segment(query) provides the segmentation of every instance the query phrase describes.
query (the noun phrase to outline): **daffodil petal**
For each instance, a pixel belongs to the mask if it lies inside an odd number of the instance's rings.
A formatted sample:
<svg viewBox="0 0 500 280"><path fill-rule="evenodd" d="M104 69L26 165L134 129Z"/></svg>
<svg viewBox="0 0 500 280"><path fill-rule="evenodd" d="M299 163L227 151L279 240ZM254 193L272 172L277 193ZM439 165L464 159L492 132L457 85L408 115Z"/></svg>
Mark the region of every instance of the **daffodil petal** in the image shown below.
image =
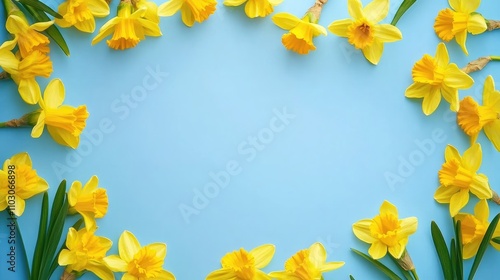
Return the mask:
<svg viewBox="0 0 500 280"><path fill-rule="evenodd" d="M164 259L166 256L167 252L167 248L166 244L162 243L153 243L146 246L144 247L150 249L155 252L156 252L156 257L160 259Z"/></svg>
<svg viewBox="0 0 500 280"><path fill-rule="evenodd" d="M369 255L374 259L380 259L384 257L386 255L387 251L387 246L381 242L380 241L376 241L372 243L368 251Z"/></svg>
<svg viewBox="0 0 500 280"><path fill-rule="evenodd" d="M468 21L467 22L467 31L473 35L477 35L483 33L487 30L487 25L485 19L479 14L474 14L470 16Z"/></svg>
<svg viewBox="0 0 500 280"><path fill-rule="evenodd" d="M181 6L181 17L183 22L186 26L191 27L194 25L194 21L195 21L193 14L191 10L184 1L182 8Z"/></svg>
<svg viewBox="0 0 500 280"><path fill-rule="evenodd" d="M322 35L326 36L327 34L327 33L326 29L322 26L318 24L310 23L309 24L312 28L313 32L313 36L317 36Z"/></svg>
<svg viewBox="0 0 500 280"><path fill-rule="evenodd" d="M309 258L311 262L315 267L319 267L324 263L326 262L326 251L324 247L321 243L317 242L310 246L309 251L310 253Z"/></svg>
<svg viewBox="0 0 500 280"><path fill-rule="evenodd" d="M481 0L461 0L459 1L458 2L460 3L459 8L457 11L459 11L467 13L471 13L475 11L479 8Z"/></svg>
<svg viewBox="0 0 500 280"><path fill-rule="evenodd" d="M437 47L435 57L438 66L445 66L449 64L449 55L445 44L441 42L440 42Z"/></svg>
<svg viewBox="0 0 500 280"><path fill-rule="evenodd" d="M133 260L134 255L139 251L141 247L136 237L130 232L125 230L121 235L119 239L119 254L121 259L128 263L132 260Z"/></svg>
<svg viewBox="0 0 500 280"><path fill-rule="evenodd" d="M426 96L432 89L432 86L428 84L415 82L407 88L405 92L405 96L408 98L422 98Z"/></svg>
<svg viewBox="0 0 500 280"><path fill-rule="evenodd" d="M297 17L289 13L283 12L275 14L272 18L272 21L279 27L285 30L289 30L295 27L299 24L301 20Z"/></svg>
<svg viewBox="0 0 500 280"><path fill-rule="evenodd" d="M171 0L159 5L158 10L158 15L161 16L171 16L178 12L181 8L184 3L184 1L182 0Z"/></svg>
<svg viewBox="0 0 500 280"><path fill-rule="evenodd" d="M61 128L51 126L47 126L47 130L54 141L61 145L67 146L72 148L75 149L78 147L79 143L79 137L74 135L73 133L64 129L59 129Z"/></svg>
<svg viewBox="0 0 500 280"><path fill-rule="evenodd" d="M362 49L362 51L366 59L370 62L375 65L377 65L382 55L384 47L383 43L377 40L374 40L372 44Z"/></svg>
<svg viewBox="0 0 500 280"><path fill-rule="evenodd" d="M463 30L455 34L455 39L457 43L462 49L465 54L468 55L468 52L466 46L467 30Z"/></svg>
<svg viewBox="0 0 500 280"><path fill-rule="evenodd" d="M481 199L476 205L474 208L474 216L479 220L484 223L487 223L489 218L489 209L487 200L483 199Z"/></svg>
<svg viewBox="0 0 500 280"><path fill-rule="evenodd" d="M93 33L95 30L95 19L93 18L90 19L76 22L74 26L79 30L83 32L89 33Z"/></svg>
<svg viewBox="0 0 500 280"><path fill-rule="evenodd" d="M54 22L52 19L51 21L39 22L35 23L30 26L32 29L40 32L45 30L54 24Z"/></svg>
<svg viewBox="0 0 500 280"><path fill-rule="evenodd" d="M396 243L395 245L388 247L388 251L393 257L397 259L401 258L403 251L404 253L405 246L403 246L399 243Z"/></svg>
<svg viewBox="0 0 500 280"><path fill-rule="evenodd" d="M103 39L110 35L114 32L114 28L112 28L122 20L118 17L114 17L109 21L104 24L100 29L98 35L95 37L94 38L91 43L93 45L99 42Z"/></svg>
<svg viewBox="0 0 500 280"><path fill-rule="evenodd" d="M362 4L360 0L348 0L348 11L351 17L356 20L364 17L363 11Z"/></svg>
<svg viewBox="0 0 500 280"><path fill-rule="evenodd" d="M26 103L31 104L35 104L40 100L41 96L41 91L39 86L34 77L30 79L22 79L19 84L18 90L22 98Z"/></svg>
<svg viewBox="0 0 500 280"><path fill-rule="evenodd" d="M103 0L87 0L87 6L88 8L92 13L95 17L105 17L109 15L110 11L109 5Z"/></svg>
<svg viewBox="0 0 500 280"><path fill-rule="evenodd" d="M469 148L465 151L462 157L462 163L466 169L467 169L475 173L476 172L478 171L481 165L482 159L482 150L480 144L476 143Z"/></svg>
<svg viewBox="0 0 500 280"><path fill-rule="evenodd" d="M374 26L374 36L380 41L385 43L386 42L394 42L402 39L402 34L398 28L390 24L380 24Z"/></svg>
<svg viewBox="0 0 500 280"><path fill-rule="evenodd" d="M330 271L335 270L341 267L346 263L344 262L328 262L320 266L320 271L322 272L326 272Z"/></svg>
<svg viewBox="0 0 500 280"><path fill-rule="evenodd" d="M461 161L461 157L459 152L455 147L451 145L447 145L447 146L445 149L445 159L446 161L450 161L454 159Z"/></svg>
<svg viewBox="0 0 500 280"><path fill-rule="evenodd" d="M127 271L127 263L118 256L116 255L112 255L104 258L103 259L103 260L108 267L113 271L118 272L123 272Z"/></svg>
<svg viewBox="0 0 500 280"><path fill-rule="evenodd" d="M469 88L474 84L474 80L467 74L460 70L457 65L452 63L446 67L446 75L444 79L444 83L448 86L456 88L465 89Z"/></svg>
<svg viewBox="0 0 500 280"><path fill-rule="evenodd" d="M396 207L396 206L391 203L387 201L384 201L381 206L380 209L380 215L392 214L393 215L397 217L398 215L398 211Z"/></svg>
<svg viewBox="0 0 500 280"><path fill-rule="evenodd" d="M232 268L224 268L217 270L210 273L206 278L206 280L231 280L238 279L236 273L234 272Z"/></svg>
<svg viewBox="0 0 500 280"><path fill-rule="evenodd" d="M367 4L363 10L363 12L366 18L370 21L374 23L377 23L382 20L387 16L389 9L389 0L374 0Z"/></svg>
<svg viewBox="0 0 500 280"><path fill-rule="evenodd" d="M27 165L31 167L32 166L32 162L29 155L25 152L22 152L12 156L10 160L11 164L19 165L23 164Z"/></svg>
<svg viewBox="0 0 500 280"><path fill-rule="evenodd" d="M441 185L436 191L434 195L434 198L437 202L442 203L450 203L451 197L455 194L460 190L460 188L452 186L445 186Z"/></svg>
<svg viewBox="0 0 500 280"><path fill-rule="evenodd" d="M480 199L489 199L491 198L493 194L488 182L488 178L483 174L480 174L475 176L473 181L470 186L470 192L477 196Z"/></svg>
<svg viewBox="0 0 500 280"><path fill-rule="evenodd" d="M272 259L274 255L275 251L275 246L271 244L264 244L253 249L248 253L253 256L255 260L255 267L259 269L264 267L268 265Z"/></svg>
<svg viewBox="0 0 500 280"><path fill-rule="evenodd" d="M226 0L222 3L226 6L239 6L246 2L247 1L249 0Z"/></svg>
<svg viewBox="0 0 500 280"><path fill-rule="evenodd" d="M368 243L372 244L371 243L375 242L376 239L371 235L370 226L372 224L372 220L368 219L363 219L353 224L353 232L357 238L364 242Z"/></svg>
<svg viewBox="0 0 500 280"><path fill-rule="evenodd" d="M105 264L98 262L95 260L89 260L86 266L85 265L85 269L93 273L97 276L102 280L114 280L115 278L113 273Z"/></svg>
<svg viewBox="0 0 500 280"><path fill-rule="evenodd" d="M449 206L450 208L450 215L453 217L468 203L469 199L469 192L466 188L465 190L462 189L451 197Z"/></svg>
<svg viewBox="0 0 500 280"><path fill-rule="evenodd" d="M433 113L436 110L440 103L441 99L441 94L438 87L431 87L431 89L428 95L424 96L424 98L422 104L422 108L423 112L425 115L429 115Z"/></svg>
<svg viewBox="0 0 500 280"><path fill-rule="evenodd" d="M328 30L334 34L341 37L348 37L348 30L349 26L351 26L353 22L351 19L341 19L343 20L338 20L333 22L328 26Z"/></svg>
<svg viewBox="0 0 500 280"><path fill-rule="evenodd" d="M450 110L456 113L459 109L459 97L458 90L455 88L450 87L444 84L443 83L441 90L442 95L446 101L450 104Z"/></svg>
<svg viewBox="0 0 500 280"><path fill-rule="evenodd" d="M500 111L500 92L496 91L495 87L495 83L493 77L489 74L486 79L485 79L483 91L483 104L486 106L490 106L494 108L499 111Z"/></svg>
<svg viewBox="0 0 500 280"><path fill-rule="evenodd" d="M494 121L489 123L484 126L484 131L487 137L493 144L496 149L496 150L500 152L500 120L496 120Z"/></svg>
<svg viewBox="0 0 500 280"><path fill-rule="evenodd" d="M25 209L25 200L20 197L17 195L15 195L15 208L10 210L16 215L18 217L22 215Z"/></svg>
<svg viewBox="0 0 500 280"><path fill-rule="evenodd" d="M35 138L39 138L43 132L45 123L44 121L45 119L45 113L42 111L39 116L36 124L33 128L31 133L31 137Z"/></svg>
<svg viewBox="0 0 500 280"><path fill-rule="evenodd" d="M45 105L49 108L56 108L62 105L65 98L65 90L64 85L60 79L54 79L49 82L44 92L44 99Z"/></svg>
<svg viewBox="0 0 500 280"><path fill-rule="evenodd" d="M77 262L77 258L75 254L71 252L67 249L63 249L60 253L58 257L58 264L61 266L65 266L73 264Z"/></svg>
<svg viewBox="0 0 500 280"><path fill-rule="evenodd" d="M138 19L144 29L144 35L157 37L162 35L161 30L158 24L149 20L144 19L140 18L141 19Z"/></svg>
<svg viewBox="0 0 500 280"><path fill-rule="evenodd" d="M481 239L477 238L479 239L474 240L471 242L463 246L463 259L469 259L475 256L477 252L481 242Z"/></svg>

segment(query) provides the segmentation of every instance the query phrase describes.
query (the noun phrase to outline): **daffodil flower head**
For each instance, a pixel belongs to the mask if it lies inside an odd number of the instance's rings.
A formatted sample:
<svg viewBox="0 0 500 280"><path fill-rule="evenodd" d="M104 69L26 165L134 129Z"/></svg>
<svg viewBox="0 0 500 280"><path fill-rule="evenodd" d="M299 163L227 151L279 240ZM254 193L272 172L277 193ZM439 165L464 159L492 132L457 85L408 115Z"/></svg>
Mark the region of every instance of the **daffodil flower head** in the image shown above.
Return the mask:
<svg viewBox="0 0 500 280"><path fill-rule="evenodd" d="M225 0L223 5L230 6L239 6L246 2L245 7L245 11L246 15L250 18L262 17L266 17L274 11L274 6L280 5L283 0Z"/></svg>
<svg viewBox="0 0 500 280"><path fill-rule="evenodd" d="M41 98L41 91L39 85L36 80L37 76L46 78L50 77L53 70L52 62L48 56L38 50L34 50L19 61L17 66L13 69L6 68L5 70L9 73L16 84L18 84L18 90L20 95L25 102L29 104L37 104Z"/></svg>
<svg viewBox="0 0 500 280"><path fill-rule="evenodd" d="M109 268L115 272L126 272L121 279L133 280L154 279L171 280L175 280L175 276L171 273L163 269L164 260L167 253L167 248L166 244L160 243L154 243L142 247L135 236L130 231L125 231L120 235L118 247L119 255L113 255L105 257L104 261Z"/></svg>
<svg viewBox="0 0 500 280"><path fill-rule="evenodd" d="M317 242L312 245L307 249L300 250L285 262L285 271L272 272L269 274L273 279L296 280L318 280L323 279L322 274L329 271L335 270L343 266L345 262L326 262L327 257L325 248L321 243Z"/></svg>
<svg viewBox="0 0 500 280"><path fill-rule="evenodd" d="M487 29L486 21L483 16L475 12L479 6L481 1L479 0L449 0L449 4L452 9L447 8L439 12L434 24L434 29L439 38L447 42L454 38L462 49L464 53L468 55L466 44L467 32L476 35L485 32Z"/></svg>
<svg viewBox="0 0 500 280"><path fill-rule="evenodd" d="M209 18L209 16L215 12L217 2L214 0L170 0L158 6L158 16L172 16L180 10L181 12L182 20L185 25L189 27L193 26L195 21L201 23Z"/></svg>
<svg viewBox="0 0 500 280"><path fill-rule="evenodd" d="M289 13L283 12L275 14L272 18L273 22L279 27L290 31L282 36L282 42L286 49L293 51L299 54L304 55L316 49L316 47L313 42L313 38L320 35L327 35L326 29L317 23L318 18L307 14L301 19Z"/></svg>
<svg viewBox="0 0 500 280"><path fill-rule="evenodd" d="M110 12L109 6L105 0L67 0L60 4L57 11L64 17L61 19L55 19L56 24L64 28L74 26L80 31L88 33L93 33L95 30L95 17L106 17Z"/></svg>
<svg viewBox="0 0 500 280"><path fill-rule="evenodd" d="M455 217L461 209L469 202L469 191L481 199L490 199L493 194L488 182L488 178L483 174L477 173L481 165L482 157L482 152L480 144L475 143L463 153L462 157L456 148L450 145L447 146L445 152L445 162L438 173L440 185L434 195L434 199L440 203L449 203L450 216Z"/></svg>
<svg viewBox="0 0 500 280"><path fill-rule="evenodd" d="M458 213L453 219L460 221L462 237L463 253L463 259L469 259L475 256L489 225L489 209L487 200L481 199L476 205L474 209L474 215L466 213ZM494 232L493 237L500 236L500 227L497 227ZM500 250L500 245L494 242L490 241L490 244L493 245L495 249Z"/></svg>
<svg viewBox="0 0 500 280"><path fill-rule="evenodd" d="M92 176L84 186L78 181L73 182L68 192L69 212L71 214L79 213L84 219L87 230L90 230L96 227L95 219L104 217L107 212L108 206L108 198L106 190L98 187L98 180L97 176Z"/></svg>
<svg viewBox="0 0 500 280"><path fill-rule="evenodd" d="M160 22L160 18L158 15L158 7L155 2L144 0L140 0L134 3L137 9L141 9L145 10L143 18L149 20L153 22L158 23Z"/></svg>
<svg viewBox="0 0 500 280"><path fill-rule="evenodd" d="M21 216L25 209L25 200L30 198L47 190L48 186L47 182L37 174L36 170L32 166L31 158L27 153L23 152L15 155L5 161L3 166L3 170L0 170L0 211L4 211L7 207L17 216Z"/></svg>
<svg viewBox="0 0 500 280"><path fill-rule="evenodd" d="M460 107L457 113L457 120L459 125L462 129L471 139L471 144L475 143L479 133L483 128L487 137L494 145L497 150L500 151L500 92L495 89L495 85L492 76L488 76L485 81L483 92L483 105L479 105L473 98L469 96L464 98L460 103Z"/></svg>
<svg viewBox="0 0 500 280"><path fill-rule="evenodd" d="M58 79L53 79L47 86L44 92L43 98L39 102L41 109L37 121L32 130L31 135L34 139L40 137L43 132L45 125L52 138L58 143L75 149L78 146L81 134L86 125L86 120L89 115L85 105L76 108L66 105L62 105L65 97L65 90L62 81Z"/></svg>
<svg viewBox="0 0 500 280"><path fill-rule="evenodd" d="M162 35L158 22L154 22L143 17L146 12L147 8L143 7L136 9L130 0L122 0L117 8L117 17L115 17L101 27L97 36L92 41L92 45L96 44L106 37L112 34L112 38L106 41L109 47L118 50L123 50L135 47L140 41L145 39L145 36L153 36L157 37Z"/></svg>
<svg viewBox="0 0 500 280"><path fill-rule="evenodd" d="M112 241L104 237L95 236L94 230L88 230L84 228L77 230L72 227L69 228L66 240L66 248L61 251L58 257L58 264L61 266L66 266L65 270L70 273L74 271L79 272L91 271L101 279L106 280L113 280L115 279L112 271L104 264L103 259L106 255L107 251L112 247Z"/></svg>
<svg viewBox="0 0 500 280"><path fill-rule="evenodd" d="M27 56L35 50L39 51L46 54L50 52L49 45L50 41L47 37L39 32L44 31L53 24L54 21L40 22L30 25L25 18L17 15L9 15L6 22L6 29L10 34L14 35L14 42L17 42L21 56L23 58Z"/></svg>
<svg viewBox="0 0 500 280"><path fill-rule="evenodd" d="M228 253L221 259L222 268L212 272L207 276L206 280L232 279L245 280L260 280L271 279L267 274L260 270L269 264L273 257L275 250L275 246L271 244L264 244L250 251L246 251L243 247L239 250Z"/></svg>
<svg viewBox="0 0 500 280"><path fill-rule="evenodd" d="M417 231L418 221L416 217L410 217L402 219L399 219L397 207L385 200L380 207L380 213L372 219L364 219L357 222L353 225L353 232L358 239L371 245L368 252L373 259L382 259L388 251L395 259L400 259L405 251L410 236Z"/></svg>
<svg viewBox="0 0 500 280"><path fill-rule="evenodd" d="M402 39L402 34L398 28L389 24L378 24L387 16L389 9L389 0L374 0L363 8L360 0L348 0L348 9L352 19L344 19L332 22L327 28L336 35L347 38L349 43L357 49L361 50L368 61L376 65L380 61L384 47L384 43L394 42Z"/></svg>
<svg viewBox="0 0 500 280"><path fill-rule="evenodd" d="M459 108L459 100L458 89L465 89L469 88L473 85L474 81L471 77L461 70L453 63L449 63L449 57L448 52L444 43L438 43L435 57L425 54L422 58L414 64L412 71L412 76L414 83L406 89L405 96L409 98L423 98L422 107L424 115L431 115L437 108L441 101L441 96L450 104L450 110L456 112Z"/></svg>

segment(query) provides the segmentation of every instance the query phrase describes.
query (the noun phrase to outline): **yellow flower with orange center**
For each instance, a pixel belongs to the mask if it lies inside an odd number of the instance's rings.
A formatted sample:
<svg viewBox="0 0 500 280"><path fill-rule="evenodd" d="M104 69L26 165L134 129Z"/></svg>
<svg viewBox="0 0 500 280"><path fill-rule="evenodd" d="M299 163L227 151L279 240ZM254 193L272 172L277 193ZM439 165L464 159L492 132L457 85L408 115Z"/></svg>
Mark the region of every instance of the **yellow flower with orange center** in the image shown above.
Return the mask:
<svg viewBox="0 0 500 280"><path fill-rule="evenodd" d="M166 244L160 243L154 243L142 247L135 236L130 231L125 231L120 235L118 246L119 255L114 255L108 256L103 259L106 264L112 271L119 272L125 272L121 280L139 280L152 279L175 280L175 276L171 273L163 269L164 260L167 253L167 248Z"/></svg>
<svg viewBox="0 0 500 280"><path fill-rule="evenodd" d="M467 32L476 35L485 32L487 28L486 20L479 14L475 13L480 4L481 0L449 0L449 4L452 9L447 8L439 12L434 24L434 29L439 38L447 42L454 38L466 55L468 53L466 46Z"/></svg>
<svg viewBox="0 0 500 280"><path fill-rule="evenodd" d="M72 214L79 213L84 219L87 230L90 230L96 227L95 219L104 217L107 212L108 206L108 198L106 190L102 188L98 188L98 180L97 176L92 176L87 183L83 187L81 182L77 181L73 182L68 192L69 213Z"/></svg>
<svg viewBox="0 0 500 280"><path fill-rule="evenodd" d="M269 264L274 255L275 249L274 245L266 244L258 247L250 251L249 252L242 248L240 250L227 253L221 260L222 269L211 272L206 278L206 280L233 279L242 280L262 280L271 279L268 275L260 270Z"/></svg>
<svg viewBox="0 0 500 280"><path fill-rule="evenodd" d="M16 42L19 48L20 53L23 58L27 56L35 50L39 51L46 54L50 52L49 45L50 41L46 36L40 33L40 32L45 30L53 24L54 21L40 22L30 25L29 24L26 19L21 17L17 15L9 15L6 22L6 28L8 32L15 36L13 42Z"/></svg>
<svg viewBox="0 0 500 280"><path fill-rule="evenodd" d="M401 219L399 219L397 208L388 201L384 201L380 208L380 214L371 219L364 219L357 222L353 225L353 231L356 237L362 241L371 244L368 252L373 259L379 259L384 257L388 251L396 259L402 258L401 257L405 251L410 235L416 232L418 224L418 221L416 217L412 217Z"/></svg>
<svg viewBox="0 0 500 280"><path fill-rule="evenodd" d="M284 0L225 0L223 5L230 6L240 6L246 2L245 7L245 11L246 15L250 18L262 17L266 17L274 11L274 7L280 4Z"/></svg>
<svg viewBox="0 0 500 280"><path fill-rule="evenodd" d="M465 89L469 88L473 85L474 81L471 77L461 70L453 63L449 64L449 57L448 52L444 43L439 43L436 52L435 57L425 54L422 59L416 62L412 70L412 76L414 83L406 89L405 96L409 98L423 98L422 107L424 115L430 115L436 110L440 103L442 96L450 105L450 109L456 112L459 108L459 100L458 89Z"/></svg>
<svg viewBox="0 0 500 280"><path fill-rule="evenodd" d="M144 40L146 36L153 36L157 37L162 35L158 22L154 22L143 17L147 9L146 7L142 7L136 10L130 1L131 0L122 0L117 8L117 17L115 17L101 27L97 36L92 41L92 45L96 44L106 37L112 34L112 38L106 41L109 47L118 50L122 50L134 47L142 40Z"/></svg>
<svg viewBox="0 0 500 280"><path fill-rule="evenodd" d="M483 128L487 137L494 145L497 150L500 151L500 92L495 89L494 81L492 76L488 76L485 81L483 92L483 106L479 105L473 98L469 96L464 98L460 103L460 108L457 113L457 120L459 125L462 129L471 139L471 144L474 144L480 132Z"/></svg>
<svg viewBox="0 0 500 280"><path fill-rule="evenodd" d="M482 152L480 144L476 143L464 152L462 157L456 148L450 145L447 146L445 152L445 162L438 173L440 185L434 195L434 199L440 203L449 203L450 214L453 218L469 201L469 191L481 199L490 199L493 194L488 182L488 178L483 174L477 174L481 164L482 158Z"/></svg>
<svg viewBox="0 0 500 280"><path fill-rule="evenodd" d="M388 24L378 24L387 16L389 9L389 0L374 0L363 8L360 0L348 0L349 13L352 19L344 19L332 22L328 27L331 32L341 37L346 37L351 45L362 51L366 59L373 64L378 64L382 55L384 47L384 43L394 42L402 39L402 35L399 29L392 25Z"/></svg>
<svg viewBox="0 0 500 280"><path fill-rule="evenodd" d="M209 16L215 12L217 2L214 0L171 0L161 4L158 8L158 16L172 16L180 10L181 12L182 20L185 25L191 27L193 26L195 21L201 23L209 18Z"/></svg>
<svg viewBox="0 0 500 280"><path fill-rule="evenodd" d="M3 166L3 170L0 170L0 212L8 208L17 216L21 216L25 209L25 200L45 191L48 189L48 185L46 181L38 175L36 171L32 166L32 162L30 156L24 152L15 155L5 161Z"/></svg>
<svg viewBox="0 0 500 280"><path fill-rule="evenodd" d="M285 262L285 271L272 272L268 275L274 279L295 280L318 280L323 279L322 273L335 270L343 266L345 262L326 262L327 255L324 247L320 242L312 244L308 249L300 250Z"/></svg>
<svg viewBox="0 0 500 280"><path fill-rule="evenodd" d="M67 0L60 4L58 8L58 12L64 17L61 19L55 19L55 23L60 26L64 28L74 26L80 31L89 33L93 33L95 29L95 17L106 17L110 12L108 4L105 0Z"/></svg>

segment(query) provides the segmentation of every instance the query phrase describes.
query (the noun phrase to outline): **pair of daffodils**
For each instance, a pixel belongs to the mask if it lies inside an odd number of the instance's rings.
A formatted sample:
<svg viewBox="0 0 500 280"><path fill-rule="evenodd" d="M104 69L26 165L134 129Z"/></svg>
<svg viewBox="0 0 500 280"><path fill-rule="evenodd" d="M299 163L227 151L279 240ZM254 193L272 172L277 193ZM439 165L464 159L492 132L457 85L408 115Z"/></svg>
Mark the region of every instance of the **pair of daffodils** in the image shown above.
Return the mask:
<svg viewBox="0 0 500 280"><path fill-rule="evenodd" d="M374 0L364 7L360 0L348 0L348 9L349 13L352 18L335 21L327 27L333 34L347 38L349 43L357 49L361 50L366 59L373 64L377 64L380 60L384 49L384 43L394 42L402 39L402 35L398 28L389 24L380 24L379 22L386 18L389 10L389 0ZM309 51L317 49L313 43L313 37L321 35L327 35L326 29L318 24L322 7L328 0L318 0L315 5L306 14L302 19L288 13L279 13L273 16L273 20L276 25L290 32L282 36L282 42L285 47L300 54L307 54Z"/></svg>
<svg viewBox="0 0 500 280"><path fill-rule="evenodd" d="M295 279L319 280L323 279L322 274L339 268L343 266L345 262L326 262L327 255L324 246L320 243L315 243L307 249L300 250L285 262L285 271L273 272L267 274L261 270L271 262L275 252L275 246L271 244L265 244L248 251L242 248L240 250L227 253L221 260L222 268L212 272L206 277L206 280L239 279L244 280L261 280L282 279L286 280Z"/></svg>

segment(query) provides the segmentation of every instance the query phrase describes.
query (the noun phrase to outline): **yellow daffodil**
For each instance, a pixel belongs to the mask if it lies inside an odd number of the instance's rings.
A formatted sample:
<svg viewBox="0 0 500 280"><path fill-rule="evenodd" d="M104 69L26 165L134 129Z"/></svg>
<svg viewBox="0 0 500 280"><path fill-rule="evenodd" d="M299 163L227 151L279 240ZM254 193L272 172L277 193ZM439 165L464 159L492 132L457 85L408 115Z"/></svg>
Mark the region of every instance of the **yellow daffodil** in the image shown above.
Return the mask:
<svg viewBox="0 0 500 280"><path fill-rule="evenodd" d="M12 78L18 86L19 93L24 101L29 104L37 104L41 98L41 90L35 78L38 76L48 78L53 71L52 63L47 55L37 50L34 50L22 59L18 64L14 71L11 69L6 69L6 72L10 73Z"/></svg>
<svg viewBox="0 0 500 280"><path fill-rule="evenodd" d="M36 170L32 168L32 163L28 154L24 152L15 155L4 162L3 170L0 170L0 211L4 210L8 207L16 216L20 216L23 214L25 207L25 200L45 191L48 189L48 184L44 179L37 175Z"/></svg>
<svg viewBox="0 0 500 280"><path fill-rule="evenodd" d="M103 218L107 212L108 206L108 198L106 190L102 188L98 188L98 180L97 176L92 176L86 184L82 188L82 183L78 181L73 182L68 192L69 212L71 214L79 213L84 219L87 230L90 230L96 226L95 218Z"/></svg>
<svg viewBox="0 0 500 280"><path fill-rule="evenodd" d="M153 22L158 23L160 22L160 19L158 15L158 7L155 2L144 0L138 0L136 3L136 7L139 9L144 9L145 11L143 18L149 20Z"/></svg>
<svg viewBox="0 0 500 280"><path fill-rule="evenodd" d="M466 55L468 53L465 43L466 43L467 33L475 35L485 32L487 28L486 20L479 14L475 13L480 4L481 0L449 0L449 4L453 10L448 8L440 11L435 20L434 29L439 38L447 42L454 38Z"/></svg>
<svg viewBox="0 0 500 280"><path fill-rule="evenodd" d="M441 170L438 172L440 184L434 195L435 200L440 203L449 203L450 214L453 218L469 201L469 191L481 199L490 199L492 196L492 191L489 186L488 179L484 174L477 174L481 164L482 158L482 152L480 144L476 143L464 152L462 157L456 148L450 145L447 146L445 152L445 162L442 166Z"/></svg>
<svg viewBox="0 0 500 280"><path fill-rule="evenodd" d="M344 19L332 22L327 28L336 35L348 38L348 42L356 48L361 50L368 61L375 65L379 62L383 52L384 47L384 43L394 42L402 39L402 34L398 28L389 24L378 24L387 16L389 9L389 0L374 0L363 8L360 0L348 0L348 7L349 13L352 19Z"/></svg>
<svg viewBox="0 0 500 280"><path fill-rule="evenodd" d="M219 280L224 279L247 280L271 280L270 276L260 270L269 264L273 257L275 250L275 246L270 244L265 244L254 249L249 252L242 248L239 250L228 253L222 258L221 262L222 268L211 273L207 276L206 280Z"/></svg>
<svg viewBox="0 0 500 280"><path fill-rule="evenodd" d="M163 269L164 260L166 256L167 250L166 244L160 243L154 243L142 247L134 235L128 231L124 231L120 236L118 245L119 255L113 255L104 258L104 261L112 271L119 272L125 272L121 280L139 280L152 279L175 280L175 276L171 273Z"/></svg>
<svg viewBox="0 0 500 280"><path fill-rule="evenodd" d="M425 115L429 115L433 113L439 105L441 100L442 95L446 101L450 103L450 109L455 112L459 110L459 102L458 89L466 89L472 86L474 82L472 78L463 71L459 69L457 65L453 63L449 64L449 59L448 52L444 43L439 43L437 48L435 57L425 54L422 59L416 62L412 70L412 75L414 83L406 89L405 96L409 98L423 98L422 109Z"/></svg>
<svg viewBox="0 0 500 280"><path fill-rule="evenodd" d="M69 273L74 272L80 272L90 271L96 275L101 279L106 280L113 280L115 279L112 271L104 264L103 259L106 255L107 251L112 247L112 241L104 237L95 236L93 230L88 230L84 228L77 231L72 226L68 232L66 242L66 248L61 251L58 257L58 262L60 266L66 266L65 271Z"/></svg>
<svg viewBox="0 0 500 280"><path fill-rule="evenodd" d="M12 51L16 45L17 44L13 41L5 41L0 47L0 67L5 71L9 73L12 73L17 74L17 70L19 65L19 61L16 57L12 52Z"/></svg>
<svg viewBox="0 0 500 280"><path fill-rule="evenodd" d="M92 45L96 44L106 37L112 34L112 38L106 41L109 47L118 50L122 50L134 47L142 40L144 40L146 36L153 36L157 37L162 35L158 22L155 22L142 18L146 11L146 8L135 9L130 0L122 0L118 6L117 11L117 17L115 17L101 27L97 36L92 41Z"/></svg>
<svg viewBox="0 0 500 280"><path fill-rule="evenodd" d="M41 22L29 25L26 19L16 15L10 15L7 19L6 26L7 31L13 35L14 35L14 42L17 42L21 56L23 58L27 56L35 50L37 50L43 53L50 53L49 45L50 41L47 37L39 32L44 31L53 24L53 21Z"/></svg>
<svg viewBox="0 0 500 280"><path fill-rule="evenodd" d="M488 138L494 145L497 150L500 151L500 92L495 89L494 81L492 76L488 76L485 82L483 92L483 106L481 106L471 97L465 97L460 103L460 108L457 113L457 120L459 125L462 129L471 139L471 144L474 144L480 131L484 128L485 133Z"/></svg>
<svg viewBox="0 0 500 280"><path fill-rule="evenodd" d="M208 19L209 16L215 12L217 2L214 0L170 0L158 6L158 16L171 16L181 10L181 14L183 23L187 26L192 27L195 21L200 23Z"/></svg>
<svg viewBox="0 0 500 280"><path fill-rule="evenodd" d="M67 0L60 4L58 8L58 12L64 17L61 19L55 19L55 23L60 26L64 28L74 26L80 31L89 33L93 33L95 29L95 17L106 17L110 12L109 6L105 0Z"/></svg>
<svg viewBox="0 0 500 280"><path fill-rule="evenodd" d="M47 129L52 138L59 144L71 147L75 149L79 143L80 135L85 127L86 125L86 120L89 116L85 104L76 108L66 105L62 105L65 97L65 90L62 81L58 79L53 79L47 86L44 92L43 99L40 99L39 103L41 110L36 124L33 128L31 135L34 139L40 137L43 132L45 124Z"/></svg>
<svg viewBox="0 0 500 280"><path fill-rule="evenodd" d="M245 7L245 11L246 15L250 18L262 17L266 17L274 11L273 7L278 5L284 0L225 0L223 5L230 6L239 6L246 2Z"/></svg>
<svg viewBox="0 0 500 280"><path fill-rule="evenodd" d="M371 244L368 252L373 259L378 259L383 258L388 251L395 259L400 259L404 252L410 235L416 232L418 224L418 221L416 217L410 217L399 220L398 211L396 207L388 201L384 201L380 208L380 214L372 219L364 219L357 222L353 225L353 231L356 237L362 241Z"/></svg>
<svg viewBox="0 0 500 280"><path fill-rule="evenodd" d="M327 255L325 249L321 243L315 243L307 249L300 250L285 262L285 271L273 272L269 274L273 279L296 280L318 280L323 279L322 273L337 269L343 266L345 262L326 262Z"/></svg>
<svg viewBox="0 0 500 280"><path fill-rule="evenodd" d="M476 205L474 209L474 215L463 213L458 213L455 217L455 219L461 221L461 227L463 250L463 259L469 259L476 255L477 251L489 225L489 209L487 201L483 199L479 201ZM500 235L500 227L497 226L493 235L495 237ZM498 250L500 250L500 245L494 242L490 241L490 244L494 246Z"/></svg>
<svg viewBox="0 0 500 280"><path fill-rule="evenodd" d="M290 31L282 36L282 42L286 49L290 50L302 55L307 54L311 51L316 49L316 48L313 42L313 38L320 35L327 35L326 29L322 25L317 24L317 20L311 21L314 17L307 15L301 19L289 13L284 12L275 14L272 18L273 22L279 27Z"/></svg>

